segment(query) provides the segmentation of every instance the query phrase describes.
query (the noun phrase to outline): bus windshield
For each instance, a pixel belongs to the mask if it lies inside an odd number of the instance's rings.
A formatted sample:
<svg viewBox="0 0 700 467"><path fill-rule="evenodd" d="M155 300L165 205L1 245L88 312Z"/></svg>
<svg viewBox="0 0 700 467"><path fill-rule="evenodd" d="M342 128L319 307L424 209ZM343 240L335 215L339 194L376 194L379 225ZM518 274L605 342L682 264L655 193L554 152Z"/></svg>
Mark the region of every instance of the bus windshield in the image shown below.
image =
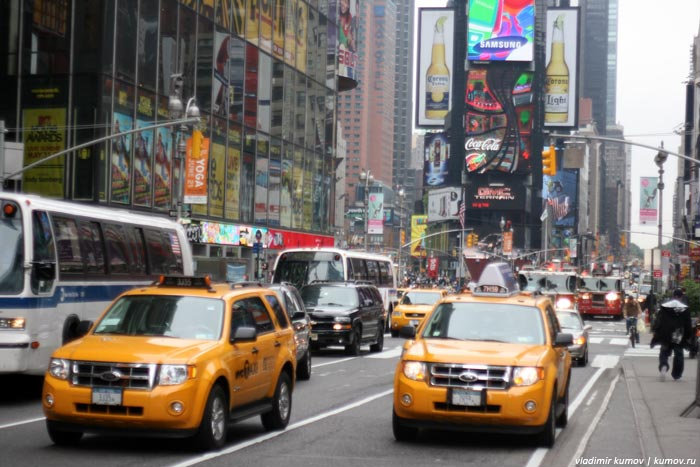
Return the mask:
<svg viewBox="0 0 700 467"><path fill-rule="evenodd" d="M18 294L23 290L23 270L24 256L22 222L21 217L18 209L13 215L1 214L0 221L0 237L3 243L0 249L0 295ZM6 203L0 202L4 206ZM17 207L10 203L10 205Z"/></svg>
<svg viewBox="0 0 700 467"><path fill-rule="evenodd" d="M282 253L278 261L276 269L274 274L273 283L290 282L299 289L303 286L317 280L332 281L345 281L344 269L342 256L336 253L330 252L305 252L292 252Z"/></svg>

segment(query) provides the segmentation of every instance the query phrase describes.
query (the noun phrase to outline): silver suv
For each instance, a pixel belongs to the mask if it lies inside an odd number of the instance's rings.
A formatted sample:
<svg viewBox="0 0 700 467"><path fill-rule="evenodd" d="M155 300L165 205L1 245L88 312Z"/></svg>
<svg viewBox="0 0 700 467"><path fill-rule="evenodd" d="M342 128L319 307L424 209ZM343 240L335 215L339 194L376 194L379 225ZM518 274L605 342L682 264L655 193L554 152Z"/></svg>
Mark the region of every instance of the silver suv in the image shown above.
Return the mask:
<svg viewBox="0 0 700 467"><path fill-rule="evenodd" d="M299 292L295 286L287 282L266 285L267 287L277 292L281 299L285 310L293 326L297 348L296 356L297 360L297 370L296 375L298 380L309 380L311 376L311 358L309 342L311 331L311 320L307 312L303 301Z"/></svg>

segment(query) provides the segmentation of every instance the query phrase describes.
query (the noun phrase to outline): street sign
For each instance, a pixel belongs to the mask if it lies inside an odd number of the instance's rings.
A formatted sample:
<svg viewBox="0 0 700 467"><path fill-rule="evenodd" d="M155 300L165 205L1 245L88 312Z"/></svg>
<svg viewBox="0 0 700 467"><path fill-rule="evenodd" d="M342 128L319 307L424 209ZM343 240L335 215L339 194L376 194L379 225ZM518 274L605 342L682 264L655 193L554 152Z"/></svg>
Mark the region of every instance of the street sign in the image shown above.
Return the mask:
<svg viewBox="0 0 700 467"><path fill-rule="evenodd" d="M253 253L259 253L262 249L262 243L260 242L256 242L254 243L253 244Z"/></svg>
<svg viewBox="0 0 700 467"><path fill-rule="evenodd" d="M191 216L191 210L182 210L181 215L181 217L186 218ZM168 215L171 217L178 217L178 215L177 210L169 210Z"/></svg>
<svg viewBox="0 0 700 467"><path fill-rule="evenodd" d="M546 207L545 208L542 213L539 220L544 221L548 218L548 211Z"/></svg>

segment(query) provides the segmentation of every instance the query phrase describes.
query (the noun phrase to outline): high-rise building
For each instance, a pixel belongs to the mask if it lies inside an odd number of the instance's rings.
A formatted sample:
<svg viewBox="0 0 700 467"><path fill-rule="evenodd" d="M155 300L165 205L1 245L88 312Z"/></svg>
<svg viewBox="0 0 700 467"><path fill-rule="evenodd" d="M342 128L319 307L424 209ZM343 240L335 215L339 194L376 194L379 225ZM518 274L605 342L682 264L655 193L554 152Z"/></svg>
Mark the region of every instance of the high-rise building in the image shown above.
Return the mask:
<svg viewBox="0 0 700 467"><path fill-rule="evenodd" d="M413 102L412 95L413 69L413 2L409 0L396 0L396 43L395 54L396 58L395 69L394 126L393 169L393 184L403 186L406 192L415 191L416 183L415 178L411 177L410 164L412 123L411 119Z"/></svg>

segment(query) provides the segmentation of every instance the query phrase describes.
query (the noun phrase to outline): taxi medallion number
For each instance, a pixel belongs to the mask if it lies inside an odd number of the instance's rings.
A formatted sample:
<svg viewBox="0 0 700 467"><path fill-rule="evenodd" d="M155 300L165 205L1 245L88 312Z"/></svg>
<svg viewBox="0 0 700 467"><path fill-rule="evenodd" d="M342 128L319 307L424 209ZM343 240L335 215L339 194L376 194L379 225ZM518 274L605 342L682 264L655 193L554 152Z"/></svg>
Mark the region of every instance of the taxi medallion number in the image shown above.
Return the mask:
<svg viewBox="0 0 700 467"><path fill-rule="evenodd" d="M467 406L471 407L484 405L485 391L477 390L472 390L457 388L453 388L451 392L451 404L458 406Z"/></svg>
<svg viewBox="0 0 700 467"><path fill-rule="evenodd" d="M114 406L122 404L122 388L100 387L96 387L92 389L92 404L101 405L107 405Z"/></svg>

